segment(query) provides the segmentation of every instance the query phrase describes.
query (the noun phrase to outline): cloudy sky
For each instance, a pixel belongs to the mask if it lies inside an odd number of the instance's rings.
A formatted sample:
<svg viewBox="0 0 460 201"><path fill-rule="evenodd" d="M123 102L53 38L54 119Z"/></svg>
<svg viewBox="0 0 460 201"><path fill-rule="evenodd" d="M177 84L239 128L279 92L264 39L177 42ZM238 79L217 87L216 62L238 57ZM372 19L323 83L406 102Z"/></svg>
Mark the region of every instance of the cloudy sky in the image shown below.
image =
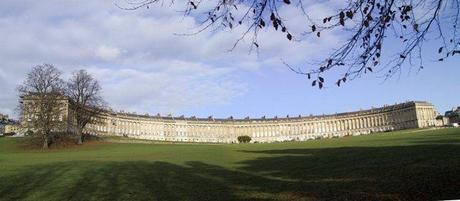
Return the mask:
<svg viewBox="0 0 460 201"><path fill-rule="evenodd" d="M435 58L427 58L423 71L403 71L401 75L385 81L376 73L365 76L338 88L329 83L322 91L310 86L310 81L288 70L282 60L298 66L305 65L337 46L343 39L341 33L323 33L321 38L306 38L301 42L288 41L280 32L264 31L259 35L260 47L258 52L250 51L248 40L241 42L234 51L229 51L239 36L241 30L214 32L208 31L192 36L179 35L194 32L199 22L192 16L184 16L180 11L185 3L177 0L174 6L165 5L131 11L122 10L115 6L116 0L96 1L57 0L41 1L1 0L0 5L0 113L13 114L18 101L16 86L22 82L27 72L37 64L50 63L62 70L65 77L77 69L86 69L101 81L104 97L113 109L140 113L208 116L213 115L217 117L273 116L318 114L350 111L410 100L424 100L432 102L442 112L460 104L458 97L460 82L459 57L442 63L434 62ZM307 10L312 16L328 16L341 1L310 1ZM295 38L303 30L302 23L305 19L295 9L283 8L280 12L287 18Z"/></svg>

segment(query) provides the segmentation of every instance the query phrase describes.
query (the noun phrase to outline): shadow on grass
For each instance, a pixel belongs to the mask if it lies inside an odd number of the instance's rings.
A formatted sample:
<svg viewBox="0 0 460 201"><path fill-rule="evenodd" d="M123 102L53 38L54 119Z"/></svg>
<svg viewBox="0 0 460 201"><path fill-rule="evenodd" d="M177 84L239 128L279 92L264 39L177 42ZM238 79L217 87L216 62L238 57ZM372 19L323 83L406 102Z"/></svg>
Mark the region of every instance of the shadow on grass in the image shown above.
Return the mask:
<svg viewBox="0 0 460 201"><path fill-rule="evenodd" d="M241 170L252 172L256 172L261 176L283 180L294 180L306 190L317 193L315 197L330 199L338 198L356 200L360 199L369 200L381 199L400 200L435 200L451 198L460 198L460 146L456 145L440 144L436 141L434 145L422 145L387 147L355 147L312 149L293 149L258 151L241 151L247 153L267 154L266 156L251 160L241 162Z"/></svg>
<svg viewBox="0 0 460 201"><path fill-rule="evenodd" d="M423 135L417 136L408 136L404 138L392 139L379 139L379 141L383 142L385 141L394 143L396 140L402 142L406 143L407 142L411 144L412 145L439 145L443 144L450 145L460 145L460 140L459 136L460 132L460 129L445 129L438 131L438 133L424 133Z"/></svg>
<svg viewBox="0 0 460 201"><path fill-rule="evenodd" d="M236 170L195 161L180 165L164 162L132 161L115 162L91 161L65 162L31 166L18 170L12 174L0 177L0 200L430 200L460 198L460 156L460 145L419 145L417 146L385 147L371 148L359 147L316 149L295 149L256 151L241 151L241 154L262 154L262 157L241 162Z"/></svg>

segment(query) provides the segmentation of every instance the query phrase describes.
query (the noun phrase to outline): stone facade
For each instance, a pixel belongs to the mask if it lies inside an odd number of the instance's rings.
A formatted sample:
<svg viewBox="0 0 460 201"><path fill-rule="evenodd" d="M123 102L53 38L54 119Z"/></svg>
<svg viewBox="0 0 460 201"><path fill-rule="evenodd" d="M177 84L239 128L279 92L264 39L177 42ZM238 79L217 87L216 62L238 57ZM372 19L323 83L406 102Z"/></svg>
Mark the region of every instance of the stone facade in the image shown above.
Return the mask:
<svg viewBox="0 0 460 201"><path fill-rule="evenodd" d="M449 124L458 123L456 124L460 123L460 106L456 108L451 109L453 110L447 111L446 110L445 115L449 120Z"/></svg>
<svg viewBox="0 0 460 201"><path fill-rule="evenodd" d="M18 124L7 124L9 125L5 125L4 128L4 133L17 133L21 131L22 127Z"/></svg>
<svg viewBox="0 0 460 201"><path fill-rule="evenodd" d="M15 132L18 131L12 128L14 127L11 127L17 123L11 119L9 119L8 115L0 114L0 135L3 135L5 133L9 133L13 131Z"/></svg>
<svg viewBox="0 0 460 201"><path fill-rule="evenodd" d="M74 121L72 117L74 116L73 112L70 108L70 102L68 98L61 96L56 103L57 107L59 107L58 112L55 113L56 116L52 118L55 122L56 130L72 132L73 130L73 125ZM31 130L35 132L36 130L34 126L34 121L36 118L35 110L36 110L35 102L36 100L34 96L22 96L20 101L22 112L20 123L22 130L18 132L24 133L28 130Z"/></svg>
<svg viewBox="0 0 460 201"><path fill-rule="evenodd" d="M133 138L163 141L190 142L227 143L237 143L237 136L247 135L251 137L253 142L303 141L314 139L350 136L412 128L423 128L437 125L436 117L437 113L431 103L419 101L413 101L404 103L366 110L328 115L289 117L284 118L236 119L230 118L226 119L200 118L171 117L142 115L108 112L98 117L102 124L88 125L86 132L98 135L106 135L125 136Z"/></svg>

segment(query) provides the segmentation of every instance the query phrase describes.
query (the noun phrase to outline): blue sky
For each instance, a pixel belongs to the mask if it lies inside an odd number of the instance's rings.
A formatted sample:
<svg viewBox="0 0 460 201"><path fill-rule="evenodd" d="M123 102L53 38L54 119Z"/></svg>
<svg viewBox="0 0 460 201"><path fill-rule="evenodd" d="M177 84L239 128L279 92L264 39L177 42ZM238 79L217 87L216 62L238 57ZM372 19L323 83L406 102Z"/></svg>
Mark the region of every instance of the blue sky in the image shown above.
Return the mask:
<svg viewBox="0 0 460 201"><path fill-rule="evenodd" d="M307 38L301 42L289 42L278 32L267 30L260 34L260 53L249 53L249 40L243 41L233 52L228 52L243 29L214 33L206 32L190 37L178 36L174 33L190 33L198 25L194 17L185 17L177 11L182 8L179 0L174 7L154 7L132 11L121 10L114 6L114 1L12 1L0 1L0 62L0 112L12 115L17 104L16 86L21 83L28 71L36 64L51 63L61 69L67 78L72 71L82 68L86 69L101 81L104 97L113 109L140 113L186 115L226 117L232 115L236 117L284 116L288 114L292 116L352 111L412 100L423 100L432 102L441 113L460 104L457 93L460 86L460 58L456 57L443 62L432 62L437 59L430 53L437 50L436 44L427 43L424 69L418 72L404 70L399 77L394 77L384 82L379 73L368 74L338 88L330 82L323 91L312 87L306 78L293 73L282 64L281 59L298 66L321 57L344 40L343 34L335 32L323 33L321 39ZM333 12L343 2L338 1L309 1L307 11L319 19ZM299 37L304 19L297 11L285 7L280 12L287 16L295 37ZM391 42L391 46L399 46L398 42Z"/></svg>

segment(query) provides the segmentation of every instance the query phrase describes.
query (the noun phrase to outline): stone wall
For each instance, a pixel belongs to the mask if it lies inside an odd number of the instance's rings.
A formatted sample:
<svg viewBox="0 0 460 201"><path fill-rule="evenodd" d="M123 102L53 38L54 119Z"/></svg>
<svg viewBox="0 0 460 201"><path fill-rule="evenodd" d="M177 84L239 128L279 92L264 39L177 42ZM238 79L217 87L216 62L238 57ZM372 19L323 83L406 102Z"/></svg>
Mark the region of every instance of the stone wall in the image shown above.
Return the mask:
<svg viewBox="0 0 460 201"><path fill-rule="evenodd" d="M431 103L418 101L412 101L404 103L367 110L329 115L313 116L288 117L284 118L236 119L231 118L227 119L201 118L169 117L142 115L108 112L99 117L103 124L89 125L86 132L99 135L110 135L125 136L134 138L164 141L195 142L230 143L237 143L237 136L246 135L251 137L253 142L303 141L313 139L349 136L412 128L421 128L435 126L437 113Z"/></svg>

